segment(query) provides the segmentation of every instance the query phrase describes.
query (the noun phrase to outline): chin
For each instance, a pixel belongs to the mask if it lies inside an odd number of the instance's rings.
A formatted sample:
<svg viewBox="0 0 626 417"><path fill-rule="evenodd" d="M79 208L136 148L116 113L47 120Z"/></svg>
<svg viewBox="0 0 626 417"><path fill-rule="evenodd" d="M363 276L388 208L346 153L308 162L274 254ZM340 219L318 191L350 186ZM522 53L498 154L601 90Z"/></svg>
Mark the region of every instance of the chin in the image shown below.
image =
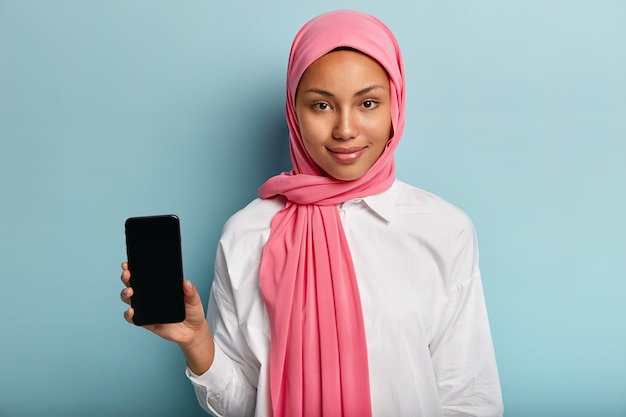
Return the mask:
<svg viewBox="0 0 626 417"><path fill-rule="evenodd" d="M335 179L341 181L352 181L356 180L360 178L365 174L363 173L351 173L353 174L347 173L335 173L335 175L328 175Z"/></svg>

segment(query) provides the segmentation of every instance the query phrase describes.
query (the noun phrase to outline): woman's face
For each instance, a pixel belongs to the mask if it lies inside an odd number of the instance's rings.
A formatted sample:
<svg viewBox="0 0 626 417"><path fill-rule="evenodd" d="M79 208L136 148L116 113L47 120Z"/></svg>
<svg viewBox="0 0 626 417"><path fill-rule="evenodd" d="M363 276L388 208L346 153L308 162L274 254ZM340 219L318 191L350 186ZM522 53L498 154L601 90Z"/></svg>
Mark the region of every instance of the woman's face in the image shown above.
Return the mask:
<svg viewBox="0 0 626 417"><path fill-rule="evenodd" d="M386 72L379 63L366 55L352 51L336 51L321 57L307 68L300 81L296 95L296 113L301 134L305 148L313 160L325 174L340 180L355 180L364 175L375 162L383 151L392 131L389 80Z"/></svg>

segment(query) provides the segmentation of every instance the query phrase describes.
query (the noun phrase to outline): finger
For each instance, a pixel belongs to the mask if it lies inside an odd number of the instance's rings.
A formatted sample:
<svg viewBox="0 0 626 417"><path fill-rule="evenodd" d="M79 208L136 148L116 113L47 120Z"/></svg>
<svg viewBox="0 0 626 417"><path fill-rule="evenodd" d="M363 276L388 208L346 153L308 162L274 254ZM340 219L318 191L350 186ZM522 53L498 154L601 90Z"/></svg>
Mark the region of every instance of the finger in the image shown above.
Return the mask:
<svg viewBox="0 0 626 417"><path fill-rule="evenodd" d="M128 287L130 286L130 277L131 275L129 270L128 269L124 269L122 272L120 277L125 286Z"/></svg>
<svg viewBox="0 0 626 417"><path fill-rule="evenodd" d="M123 270L127 270L129 269L128 266L128 262L122 262L121 267Z"/></svg>
<svg viewBox="0 0 626 417"><path fill-rule="evenodd" d="M134 315L134 311L132 307L124 311L124 317L127 322L131 324L135 324L134 323L132 319Z"/></svg>
<svg viewBox="0 0 626 417"><path fill-rule="evenodd" d="M120 294L120 297L123 302L130 305L130 298L132 297L133 293L133 289L129 287L124 289L123 289Z"/></svg>

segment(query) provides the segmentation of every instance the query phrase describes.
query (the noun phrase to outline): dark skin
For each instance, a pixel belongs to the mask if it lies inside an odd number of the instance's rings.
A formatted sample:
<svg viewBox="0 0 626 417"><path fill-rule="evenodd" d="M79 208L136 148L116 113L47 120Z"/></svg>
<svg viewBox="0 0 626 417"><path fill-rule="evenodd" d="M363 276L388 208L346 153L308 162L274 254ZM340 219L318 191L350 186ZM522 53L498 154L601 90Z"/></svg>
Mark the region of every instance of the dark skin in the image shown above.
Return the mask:
<svg viewBox="0 0 626 417"><path fill-rule="evenodd" d="M388 76L382 67L374 60L358 52L342 50L328 54L310 65L302 77L295 105L301 130L307 151L325 174L341 180L354 180L365 174L383 152L391 130ZM215 351L214 340L207 324L202 302L195 286L186 280L182 283L185 298L186 320L180 323L142 326L155 334L178 344L186 358L189 367L194 374L200 375L206 372L213 362ZM125 261L122 265L121 279L126 288L120 293L122 301L130 305L133 290L129 283L131 274ZM133 310L131 306L124 313L125 320L132 324Z"/></svg>
<svg viewBox="0 0 626 417"><path fill-rule="evenodd" d="M214 341L206 321L205 314L201 299L195 286L190 281L184 280L183 286L186 314L186 319L180 323L159 324L142 326L153 333L167 340L177 343L182 351L192 372L197 375L205 373L211 366L214 356ZM122 270L121 279L126 288L121 291L121 300L129 305L134 290L129 285L131 274L128 268L128 263L124 262L121 266ZM125 320L131 324L134 312L130 306L124 313Z"/></svg>

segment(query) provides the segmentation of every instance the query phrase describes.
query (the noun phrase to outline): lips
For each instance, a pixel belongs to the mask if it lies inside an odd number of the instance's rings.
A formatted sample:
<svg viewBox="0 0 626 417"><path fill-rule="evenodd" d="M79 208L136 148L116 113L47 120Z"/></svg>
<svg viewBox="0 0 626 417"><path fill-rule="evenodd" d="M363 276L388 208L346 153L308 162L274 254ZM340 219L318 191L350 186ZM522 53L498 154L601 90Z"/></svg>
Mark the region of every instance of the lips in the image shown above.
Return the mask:
<svg viewBox="0 0 626 417"><path fill-rule="evenodd" d="M328 149L333 158L342 163L350 163L356 161L363 153L366 147L350 147L348 148L338 148Z"/></svg>

